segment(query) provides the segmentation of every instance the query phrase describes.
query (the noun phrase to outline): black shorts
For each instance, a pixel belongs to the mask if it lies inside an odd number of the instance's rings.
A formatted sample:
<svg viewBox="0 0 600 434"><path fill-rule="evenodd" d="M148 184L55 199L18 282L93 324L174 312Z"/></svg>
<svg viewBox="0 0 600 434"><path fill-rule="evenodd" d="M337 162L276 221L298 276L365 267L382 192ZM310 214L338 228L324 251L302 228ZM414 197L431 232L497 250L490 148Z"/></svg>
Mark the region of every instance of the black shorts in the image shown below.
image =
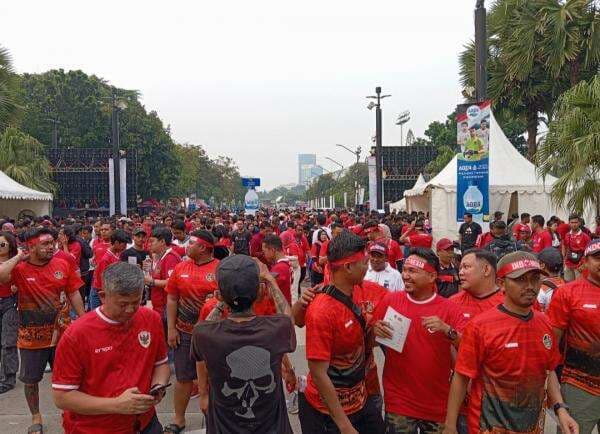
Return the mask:
<svg viewBox="0 0 600 434"><path fill-rule="evenodd" d="M174 361L176 380L182 382L189 382L194 380L197 378L196 365L190 355L192 334L179 331L180 343L174 351Z"/></svg>
<svg viewBox="0 0 600 434"><path fill-rule="evenodd" d="M46 366L49 363L51 367L53 366L55 350L55 347L48 347L50 348L36 349L19 349L21 363L20 365L19 380L26 384L38 384L43 378Z"/></svg>

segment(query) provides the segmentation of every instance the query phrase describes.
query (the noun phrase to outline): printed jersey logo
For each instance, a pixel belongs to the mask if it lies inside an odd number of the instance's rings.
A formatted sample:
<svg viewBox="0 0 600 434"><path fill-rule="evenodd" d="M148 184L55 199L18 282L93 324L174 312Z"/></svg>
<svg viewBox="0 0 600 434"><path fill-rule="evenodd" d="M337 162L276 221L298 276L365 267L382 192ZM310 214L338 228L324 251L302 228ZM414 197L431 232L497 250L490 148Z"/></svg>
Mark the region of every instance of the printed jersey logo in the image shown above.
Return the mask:
<svg viewBox="0 0 600 434"><path fill-rule="evenodd" d="M54 276L57 280L61 280L64 276L62 272L60 271L56 271L54 272Z"/></svg>
<svg viewBox="0 0 600 434"><path fill-rule="evenodd" d="M151 340L151 336L150 332L146 331L141 331L138 335L138 339L140 344L143 348L147 348L150 346Z"/></svg>
<svg viewBox="0 0 600 434"><path fill-rule="evenodd" d="M205 278L207 282L211 282L215 280L215 275L212 273L207 273Z"/></svg>
<svg viewBox="0 0 600 434"><path fill-rule="evenodd" d="M550 335L549 334L545 334L542 339L543 344L546 349L549 350L552 348L552 339Z"/></svg>

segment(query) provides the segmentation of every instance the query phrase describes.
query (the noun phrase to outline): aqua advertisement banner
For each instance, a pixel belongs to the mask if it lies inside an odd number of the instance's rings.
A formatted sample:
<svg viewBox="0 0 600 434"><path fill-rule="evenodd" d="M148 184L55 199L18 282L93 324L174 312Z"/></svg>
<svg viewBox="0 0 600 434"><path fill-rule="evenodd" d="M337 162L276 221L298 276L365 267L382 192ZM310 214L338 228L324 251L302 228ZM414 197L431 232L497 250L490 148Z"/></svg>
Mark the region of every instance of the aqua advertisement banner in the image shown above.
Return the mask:
<svg viewBox="0 0 600 434"><path fill-rule="evenodd" d="M457 222L463 222L465 213L472 213L474 221L481 223L489 221L489 142L490 110L491 103L490 100L475 104L462 104L457 107L457 142L460 148L457 158Z"/></svg>

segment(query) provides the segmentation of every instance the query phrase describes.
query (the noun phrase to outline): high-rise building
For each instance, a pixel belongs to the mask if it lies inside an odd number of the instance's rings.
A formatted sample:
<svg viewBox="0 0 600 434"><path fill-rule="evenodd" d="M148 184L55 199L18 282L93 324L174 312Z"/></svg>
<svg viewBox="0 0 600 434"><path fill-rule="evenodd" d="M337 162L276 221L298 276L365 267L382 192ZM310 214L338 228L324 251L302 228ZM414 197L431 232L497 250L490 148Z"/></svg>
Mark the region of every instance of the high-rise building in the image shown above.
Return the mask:
<svg viewBox="0 0 600 434"><path fill-rule="evenodd" d="M308 186L313 179L321 174L322 174L322 170L316 163L316 154L298 154L298 184L301 185Z"/></svg>

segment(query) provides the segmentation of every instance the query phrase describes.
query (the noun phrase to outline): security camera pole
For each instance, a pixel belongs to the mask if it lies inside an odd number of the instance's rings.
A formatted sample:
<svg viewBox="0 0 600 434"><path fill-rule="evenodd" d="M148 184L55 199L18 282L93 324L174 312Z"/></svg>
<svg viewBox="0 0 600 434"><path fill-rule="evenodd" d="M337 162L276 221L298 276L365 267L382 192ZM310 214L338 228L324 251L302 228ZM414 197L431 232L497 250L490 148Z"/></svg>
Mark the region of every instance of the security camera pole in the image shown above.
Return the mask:
<svg viewBox="0 0 600 434"><path fill-rule="evenodd" d="M486 99L487 79L486 67L487 51L486 12L484 5L484 0L477 0L476 7L474 15L475 27L475 82L476 98L477 102L481 102Z"/></svg>
<svg viewBox="0 0 600 434"><path fill-rule="evenodd" d="M375 90L377 95L371 96L367 96L368 99L374 99L377 101L375 105L376 111L376 150L375 154L376 160L376 171L377 195L375 207L371 209L382 209L383 205L382 160L382 115L380 103L382 98L383 99L392 95L381 95L381 87L377 86ZM371 203L373 198L370 198Z"/></svg>

